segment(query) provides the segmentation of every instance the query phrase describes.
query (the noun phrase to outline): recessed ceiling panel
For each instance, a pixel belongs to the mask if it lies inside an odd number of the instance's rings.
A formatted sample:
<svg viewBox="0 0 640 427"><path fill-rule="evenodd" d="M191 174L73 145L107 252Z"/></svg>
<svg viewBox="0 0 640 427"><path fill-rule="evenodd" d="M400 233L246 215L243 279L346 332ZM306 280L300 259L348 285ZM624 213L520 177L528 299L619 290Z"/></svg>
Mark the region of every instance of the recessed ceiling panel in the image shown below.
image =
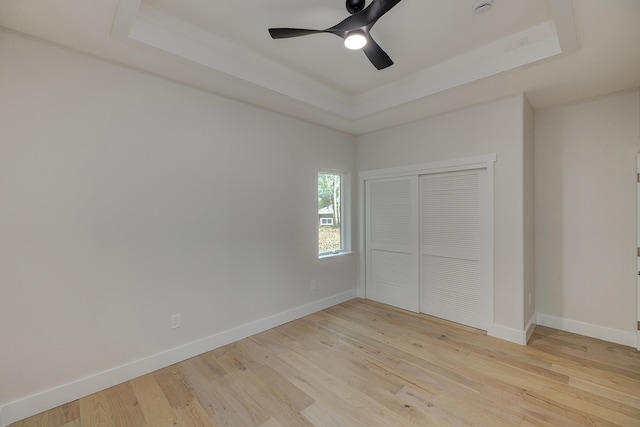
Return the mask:
<svg viewBox="0 0 640 427"><path fill-rule="evenodd" d="M550 19L548 0L495 0L491 11L478 15L473 12L473 0L403 0L375 24L370 33L396 63L392 67L378 72L361 52L344 49L342 39L330 34L320 34L281 40L271 40L266 29L270 27L284 27L322 29L332 26L349 16L343 0L265 0L243 1L209 0L143 0L143 4L209 32L217 37L225 38L299 72L312 77L323 84L351 95L362 94L390 81L406 77L425 68L539 24Z"/></svg>

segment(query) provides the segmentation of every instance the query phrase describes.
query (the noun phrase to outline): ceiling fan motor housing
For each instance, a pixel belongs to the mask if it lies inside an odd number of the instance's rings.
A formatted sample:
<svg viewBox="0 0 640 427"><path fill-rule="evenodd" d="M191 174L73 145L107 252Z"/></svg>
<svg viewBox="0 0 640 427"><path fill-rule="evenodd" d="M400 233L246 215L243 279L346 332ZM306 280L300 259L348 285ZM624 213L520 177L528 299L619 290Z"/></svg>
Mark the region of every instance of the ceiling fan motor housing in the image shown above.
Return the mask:
<svg viewBox="0 0 640 427"><path fill-rule="evenodd" d="M346 0L346 7L349 13L352 14L356 13L364 9L365 4L365 0Z"/></svg>

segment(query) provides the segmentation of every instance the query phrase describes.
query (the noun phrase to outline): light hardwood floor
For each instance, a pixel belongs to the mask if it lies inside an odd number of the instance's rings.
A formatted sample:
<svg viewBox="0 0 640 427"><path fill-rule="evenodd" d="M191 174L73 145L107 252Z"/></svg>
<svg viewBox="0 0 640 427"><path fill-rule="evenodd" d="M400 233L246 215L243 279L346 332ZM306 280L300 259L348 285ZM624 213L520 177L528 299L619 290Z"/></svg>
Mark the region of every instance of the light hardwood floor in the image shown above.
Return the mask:
<svg viewBox="0 0 640 427"><path fill-rule="evenodd" d="M488 337L480 331L423 315L414 314L369 301L356 299L317 313L70 403L12 425L16 427L173 426L259 426L263 427L298 426L416 426L461 425L488 426L640 426L640 353L635 349L538 326L529 344L525 347Z"/></svg>

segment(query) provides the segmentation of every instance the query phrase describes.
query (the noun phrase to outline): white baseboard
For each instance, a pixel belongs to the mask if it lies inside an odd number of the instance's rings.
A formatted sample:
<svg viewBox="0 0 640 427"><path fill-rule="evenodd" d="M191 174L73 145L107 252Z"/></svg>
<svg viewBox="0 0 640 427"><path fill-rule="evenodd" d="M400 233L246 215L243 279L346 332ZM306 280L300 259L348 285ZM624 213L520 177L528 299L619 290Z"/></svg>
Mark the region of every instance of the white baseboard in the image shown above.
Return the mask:
<svg viewBox="0 0 640 427"><path fill-rule="evenodd" d="M637 341L636 333L628 331L619 330L597 325L540 313L537 313L537 325L544 326L564 331L578 334L615 343L632 347L636 347Z"/></svg>
<svg viewBox="0 0 640 427"><path fill-rule="evenodd" d="M13 401L0 406L0 426L5 427L12 423L121 383L157 370L272 328L355 298L357 293L354 289L248 323L244 325L206 337L202 339L107 370Z"/></svg>
<svg viewBox="0 0 640 427"><path fill-rule="evenodd" d="M518 330L496 324L494 324L487 330L487 335L493 337L498 338L518 344L522 345L526 345L527 336L527 332L525 331Z"/></svg>
<svg viewBox="0 0 640 427"><path fill-rule="evenodd" d="M502 339L508 341L521 345L526 345L535 330L536 324L536 314L534 313L531 318L530 318L524 331L519 330L503 326L498 324L494 324L488 329L487 334L489 336Z"/></svg>

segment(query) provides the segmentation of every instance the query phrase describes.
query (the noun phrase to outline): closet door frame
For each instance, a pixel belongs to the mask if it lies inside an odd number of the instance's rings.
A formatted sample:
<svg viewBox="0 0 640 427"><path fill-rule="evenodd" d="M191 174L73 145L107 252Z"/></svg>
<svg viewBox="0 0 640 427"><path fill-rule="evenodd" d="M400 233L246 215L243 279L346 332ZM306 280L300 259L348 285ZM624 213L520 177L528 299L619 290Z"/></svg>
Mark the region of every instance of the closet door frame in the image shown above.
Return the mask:
<svg viewBox="0 0 640 427"><path fill-rule="evenodd" d="M366 205L365 195L366 181L374 179L395 178L424 175L436 173L460 171L475 169L486 169L486 185L481 186L480 193L487 217L483 221L487 226L481 230L482 251L484 260L482 274L490 285L491 291L489 297L489 310L491 314L488 329L494 324L494 208L494 164L497 158L496 154L485 155L403 166L399 167L378 169L363 171L359 172L359 225L358 229L359 265L359 277L357 289L357 295L361 298L366 298L366 246L365 242L366 232Z"/></svg>

